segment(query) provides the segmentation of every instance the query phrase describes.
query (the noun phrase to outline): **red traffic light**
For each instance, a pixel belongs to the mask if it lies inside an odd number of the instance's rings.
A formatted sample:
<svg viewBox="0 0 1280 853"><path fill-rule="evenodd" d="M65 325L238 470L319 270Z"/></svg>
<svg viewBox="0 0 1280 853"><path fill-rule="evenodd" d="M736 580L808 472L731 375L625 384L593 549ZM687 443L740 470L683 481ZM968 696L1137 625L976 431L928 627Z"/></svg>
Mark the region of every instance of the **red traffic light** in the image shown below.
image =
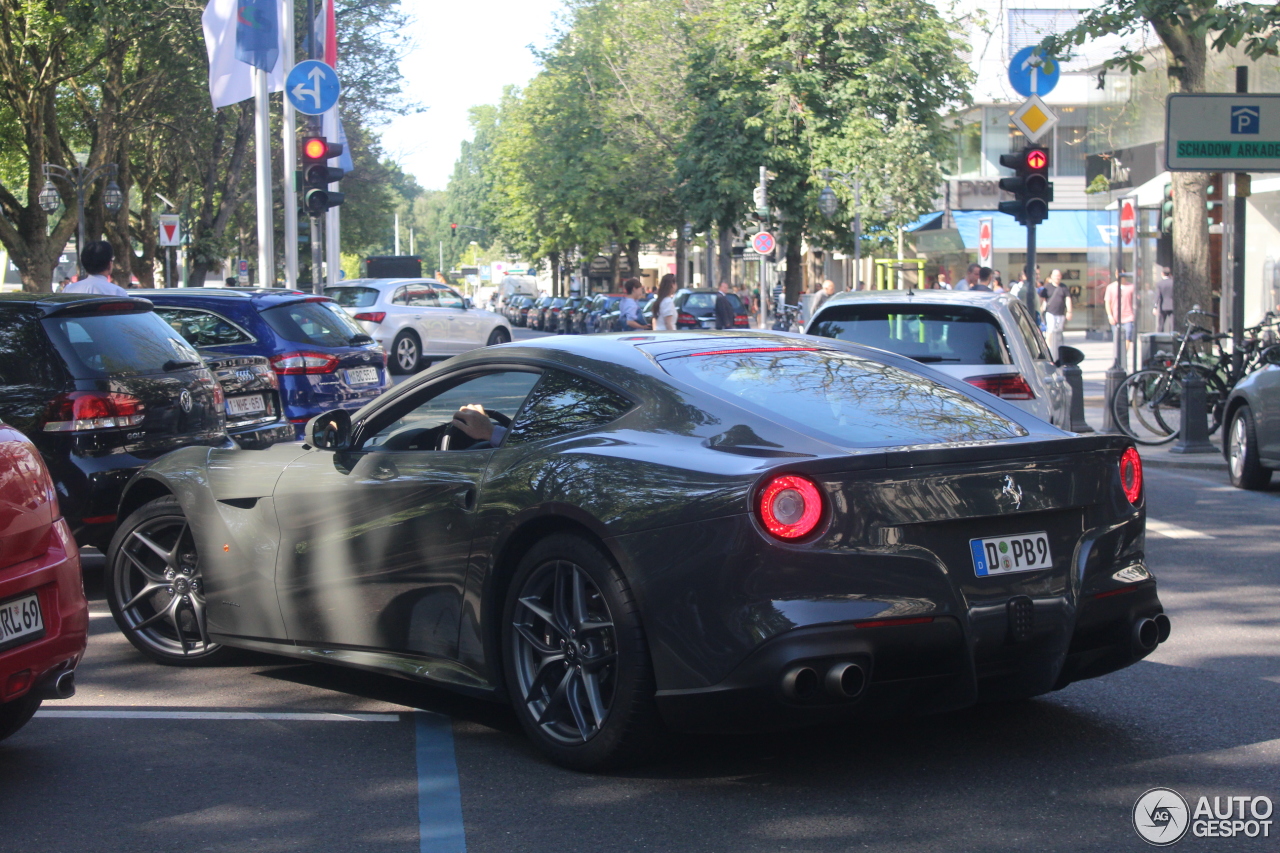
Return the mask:
<svg viewBox="0 0 1280 853"><path fill-rule="evenodd" d="M322 160L327 159L328 147L327 141L321 137L312 137L304 140L303 147L303 153L304 157L310 160Z"/></svg>
<svg viewBox="0 0 1280 853"><path fill-rule="evenodd" d="M1029 168L1035 170L1042 170L1046 168L1048 160L1046 151L1038 149L1032 149L1027 154L1026 159L1026 163Z"/></svg>

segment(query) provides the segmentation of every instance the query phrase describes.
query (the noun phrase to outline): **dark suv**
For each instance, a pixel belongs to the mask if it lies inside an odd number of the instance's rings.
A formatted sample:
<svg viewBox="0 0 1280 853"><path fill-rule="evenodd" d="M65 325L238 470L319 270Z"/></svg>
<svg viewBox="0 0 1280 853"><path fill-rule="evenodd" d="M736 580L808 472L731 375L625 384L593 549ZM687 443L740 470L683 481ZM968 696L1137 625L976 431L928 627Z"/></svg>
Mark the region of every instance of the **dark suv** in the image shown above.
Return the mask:
<svg viewBox="0 0 1280 853"><path fill-rule="evenodd" d="M0 294L0 419L23 432L37 446L53 478L63 513L79 543L105 548L115 527L117 503L126 482L143 464L173 449L190 445L233 447L226 431L223 390L194 348L153 312L151 303L143 299L82 294Z"/></svg>

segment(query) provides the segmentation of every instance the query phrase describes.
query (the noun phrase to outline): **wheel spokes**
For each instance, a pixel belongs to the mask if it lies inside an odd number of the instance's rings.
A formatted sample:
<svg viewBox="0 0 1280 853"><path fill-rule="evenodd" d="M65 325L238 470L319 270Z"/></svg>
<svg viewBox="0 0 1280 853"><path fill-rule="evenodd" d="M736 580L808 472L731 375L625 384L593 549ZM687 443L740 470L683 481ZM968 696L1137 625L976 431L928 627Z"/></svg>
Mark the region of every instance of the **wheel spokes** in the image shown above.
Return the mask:
<svg viewBox="0 0 1280 853"><path fill-rule="evenodd" d="M159 590L166 589L168 585L162 580L158 581L148 579L148 581L141 590L134 595L129 601L121 605L121 610L126 611L131 609L143 599Z"/></svg>
<svg viewBox="0 0 1280 853"><path fill-rule="evenodd" d="M158 556L166 561L166 566L172 566L171 557L171 551L164 548L149 538L138 531L134 531L132 536L141 542L151 550ZM180 533L179 539L182 537Z"/></svg>
<svg viewBox="0 0 1280 853"><path fill-rule="evenodd" d="M156 573L148 567L131 552L125 548L120 549L144 577L150 582L165 583L165 578L161 575Z"/></svg>
<svg viewBox="0 0 1280 853"><path fill-rule="evenodd" d="M529 626L519 623L515 623L515 629L539 654L544 655L559 654L560 650L544 641L541 637L537 636Z"/></svg>

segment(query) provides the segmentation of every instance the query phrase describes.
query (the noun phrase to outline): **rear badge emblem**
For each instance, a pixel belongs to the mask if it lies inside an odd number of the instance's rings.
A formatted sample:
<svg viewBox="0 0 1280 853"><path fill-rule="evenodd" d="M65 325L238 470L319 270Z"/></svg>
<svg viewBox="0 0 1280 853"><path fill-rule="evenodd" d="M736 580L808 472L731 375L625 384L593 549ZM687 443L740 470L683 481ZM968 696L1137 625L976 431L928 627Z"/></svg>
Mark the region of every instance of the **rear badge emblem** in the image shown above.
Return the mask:
<svg viewBox="0 0 1280 853"><path fill-rule="evenodd" d="M1014 509L1020 509L1023 498L1023 493L1020 487L1016 486L1011 476L1006 476L1003 488L1000 495L1011 499L1014 503Z"/></svg>
<svg viewBox="0 0 1280 853"><path fill-rule="evenodd" d="M179 400L179 404L183 411L188 413L191 411L193 403L192 396L188 390L184 389L180 392Z"/></svg>

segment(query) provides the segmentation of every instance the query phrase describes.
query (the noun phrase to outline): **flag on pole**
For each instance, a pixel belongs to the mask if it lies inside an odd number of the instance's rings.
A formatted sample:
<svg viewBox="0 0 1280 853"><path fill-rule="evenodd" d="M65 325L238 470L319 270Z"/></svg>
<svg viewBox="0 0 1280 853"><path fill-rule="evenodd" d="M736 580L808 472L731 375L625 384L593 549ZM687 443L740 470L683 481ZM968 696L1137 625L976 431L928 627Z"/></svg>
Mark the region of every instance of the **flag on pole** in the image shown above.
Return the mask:
<svg viewBox="0 0 1280 853"><path fill-rule="evenodd" d="M281 50L278 0L239 0L236 23L236 59L269 72L276 68Z"/></svg>
<svg viewBox="0 0 1280 853"><path fill-rule="evenodd" d="M202 16L203 29L209 61L209 88L213 107L217 109L254 97L250 65L239 58L238 34L242 6L247 4L242 0L210 0ZM256 0L258 4L265 2L275 9L274 49L277 59L282 48L278 23L290 8L284 0ZM276 61L268 72L268 91L284 91L283 63ZM255 45L258 49L271 50L269 46L264 48L260 39ZM257 12L250 12L250 18L257 18Z"/></svg>

